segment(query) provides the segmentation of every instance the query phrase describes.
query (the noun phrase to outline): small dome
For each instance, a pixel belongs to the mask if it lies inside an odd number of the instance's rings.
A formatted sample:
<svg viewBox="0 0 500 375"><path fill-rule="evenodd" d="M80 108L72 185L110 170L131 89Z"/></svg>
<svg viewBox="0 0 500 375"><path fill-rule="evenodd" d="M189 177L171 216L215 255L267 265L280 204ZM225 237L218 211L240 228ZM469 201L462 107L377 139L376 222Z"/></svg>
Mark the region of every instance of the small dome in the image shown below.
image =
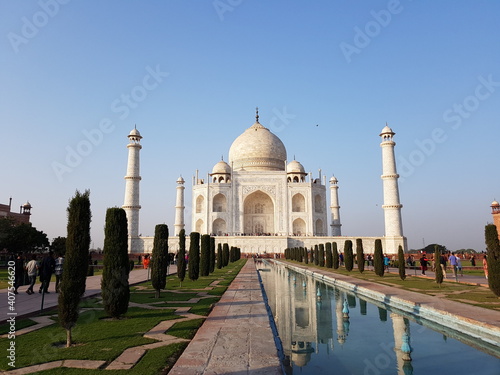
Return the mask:
<svg viewBox="0 0 500 375"><path fill-rule="evenodd" d="M331 185L332 184L334 184L338 183L338 179L334 176L332 176L330 180Z"/></svg>
<svg viewBox="0 0 500 375"><path fill-rule="evenodd" d="M230 166L224 161L222 160L213 166L212 174L229 174L231 173L231 169Z"/></svg>
<svg viewBox="0 0 500 375"><path fill-rule="evenodd" d="M23 206L23 208L27 209L31 209L32 207L30 203L29 202L28 200Z"/></svg>
<svg viewBox="0 0 500 375"><path fill-rule="evenodd" d="M295 160L293 160L288 164L286 169L287 173L298 173L305 174L305 172L304 168L301 163Z"/></svg>
<svg viewBox="0 0 500 375"><path fill-rule="evenodd" d="M182 177L181 175L177 180L176 182L179 184L183 184L185 181Z"/></svg>
<svg viewBox="0 0 500 375"><path fill-rule="evenodd" d="M500 205L500 203L497 201L495 200L491 203L491 207L499 207Z"/></svg>
<svg viewBox="0 0 500 375"><path fill-rule="evenodd" d="M384 135L385 134L389 134L393 135L395 134L390 127L386 124L386 125L382 130L380 134L380 136Z"/></svg>
<svg viewBox="0 0 500 375"><path fill-rule="evenodd" d="M140 133L137 129L138 128L135 128L131 130L128 136L129 137L142 138L141 134Z"/></svg>

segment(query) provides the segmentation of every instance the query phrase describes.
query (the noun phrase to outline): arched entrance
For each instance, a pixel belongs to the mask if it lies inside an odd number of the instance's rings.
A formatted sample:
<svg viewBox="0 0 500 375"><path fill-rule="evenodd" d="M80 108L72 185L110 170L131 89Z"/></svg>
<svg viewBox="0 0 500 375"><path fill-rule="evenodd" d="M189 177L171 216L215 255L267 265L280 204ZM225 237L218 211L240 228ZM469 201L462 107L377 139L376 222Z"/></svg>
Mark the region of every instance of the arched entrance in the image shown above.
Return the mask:
<svg viewBox="0 0 500 375"><path fill-rule="evenodd" d="M269 195L261 191L257 191L245 197L244 206L244 234L257 235L272 233L274 235L274 204Z"/></svg>

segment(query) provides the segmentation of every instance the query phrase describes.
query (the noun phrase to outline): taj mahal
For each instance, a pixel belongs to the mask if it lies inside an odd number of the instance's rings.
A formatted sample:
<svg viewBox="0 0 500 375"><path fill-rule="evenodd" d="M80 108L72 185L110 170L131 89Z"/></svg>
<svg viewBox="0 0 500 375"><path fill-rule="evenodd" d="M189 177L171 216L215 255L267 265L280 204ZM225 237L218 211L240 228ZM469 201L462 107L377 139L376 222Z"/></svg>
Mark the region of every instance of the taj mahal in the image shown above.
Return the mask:
<svg viewBox="0 0 500 375"><path fill-rule="evenodd" d="M286 148L282 141L259 121L259 114L257 109L254 123L235 139L229 149L229 161L218 161L205 179L199 178L197 170L192 180L192 231L215 236L216 243L227 243L240 248L243 254L281 253L287 248L303 246L309 248L321 243L336 242L341 251L346 240L362 238L365 253L373 252L375 238L382 239L384 252L388 254L396 253L400 245L407 250L406 239L403 234L397 172L394 153L394 133L387 124L380 133L382 153L382 178L384 197L383 207L385 226L385 234L378 237L346 237L341 235L341 228L338 181L333 175L329 180L329 206L327 200L327 177L320 174L316 178L305 172L304 166L297 160L288 161ZM151 253L153 245L153 237L139 236L140 189L140 154L142 136L136 128L129 133L128 156L124 208L128 216L129 253ZM185 228L184 213L185 209L184 202L185 180L181 177L177 178L174 234L169 239L169 252L178 251L178 233ZM326 216L330 214L330 225Z"/></svg>

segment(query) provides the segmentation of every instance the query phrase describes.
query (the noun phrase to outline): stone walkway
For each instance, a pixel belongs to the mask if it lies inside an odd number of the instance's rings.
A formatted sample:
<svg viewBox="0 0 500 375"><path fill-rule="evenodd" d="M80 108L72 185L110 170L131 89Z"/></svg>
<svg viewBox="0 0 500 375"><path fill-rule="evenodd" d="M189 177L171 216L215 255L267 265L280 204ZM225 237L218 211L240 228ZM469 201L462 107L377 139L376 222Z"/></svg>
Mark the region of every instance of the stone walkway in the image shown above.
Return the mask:
<svg viewBox="0 0 500 375"><path fill-rule="evenodd" d="M274 339L262 293L258 276L253 259L249 259L204 323L169 373L169 375L201 375L230 374L237 375L250 374L254 375L265 374L281 374L281 368Z"/></svg>

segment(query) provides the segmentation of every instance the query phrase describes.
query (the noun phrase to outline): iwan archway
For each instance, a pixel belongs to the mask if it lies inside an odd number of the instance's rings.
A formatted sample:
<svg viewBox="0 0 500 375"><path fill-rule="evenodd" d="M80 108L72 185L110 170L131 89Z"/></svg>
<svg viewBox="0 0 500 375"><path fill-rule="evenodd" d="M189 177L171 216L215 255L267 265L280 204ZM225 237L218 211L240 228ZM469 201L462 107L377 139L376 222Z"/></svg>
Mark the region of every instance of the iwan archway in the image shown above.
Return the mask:
<svg viewBox="0 0 500 375"><path fill-rule="evenodd" d="M249 235L274 234L274 204L269 195L261 191L256 191L246 197L244 201L244 233Z"/></svg>

